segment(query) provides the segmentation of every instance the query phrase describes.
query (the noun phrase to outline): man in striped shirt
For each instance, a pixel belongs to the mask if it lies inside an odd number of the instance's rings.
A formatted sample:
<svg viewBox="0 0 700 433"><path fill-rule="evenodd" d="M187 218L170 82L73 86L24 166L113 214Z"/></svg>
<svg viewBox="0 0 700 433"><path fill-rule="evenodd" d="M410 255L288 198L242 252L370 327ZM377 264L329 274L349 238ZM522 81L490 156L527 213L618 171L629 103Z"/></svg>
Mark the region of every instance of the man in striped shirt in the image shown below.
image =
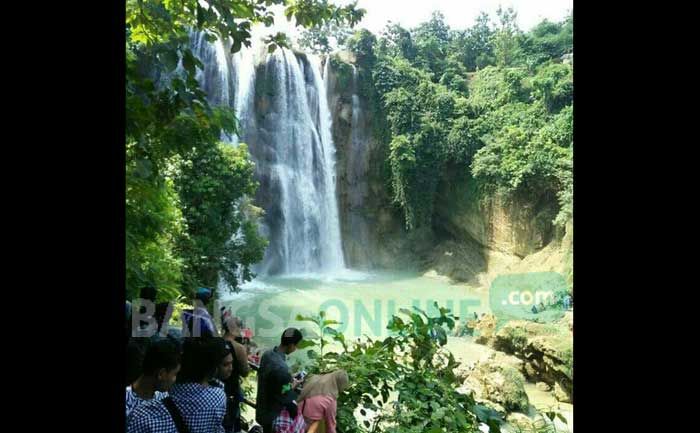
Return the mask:
<svg viewBox="0 0 700 433"><path fill-rule="evenodd" d="M175 381L180 368L180 356L178 347L172 342L168 340L161 340L150 343L146 351L142 366L142 372L135 382L126 388L126 414L127 418L135 408L148 401L154 399L159 400L167 396L167 390L172 386Z"/></svg>

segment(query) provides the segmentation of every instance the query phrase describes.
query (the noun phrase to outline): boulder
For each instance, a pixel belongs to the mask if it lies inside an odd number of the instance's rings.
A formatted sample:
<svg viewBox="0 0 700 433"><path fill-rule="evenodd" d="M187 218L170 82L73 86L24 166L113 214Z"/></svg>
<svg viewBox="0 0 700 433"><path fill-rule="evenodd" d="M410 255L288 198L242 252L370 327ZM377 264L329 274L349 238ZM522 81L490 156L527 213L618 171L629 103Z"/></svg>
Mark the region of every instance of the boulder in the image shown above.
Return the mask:
<svg viewBox="0 0 700 433"><path fill-rule="evenodd" d="M492 345L493 341L492 341L496 333L496 328L497 322L495 316L491 314L486 314L478 320L476 324L476 331L478 335L475 341L480 344Z"/></svg>
<svg viewBox="0 0 700 433"><path fill-rule="evenodd" d="M557 384L570 401L573 393L573 335L568 326L561 324L541 324L525 321L512 321L505 324L490 341L491 347L497 350L514 355L526 362L523 371L528 379L545 383L551 386Z"/></svg>
<svg viewBox="0 0 700 433"><path fill-rule="evenodd" d="M551 386L544 382L539 382L536 384L536 388L541 391L546 392L552 391L551 390Z"/></svg>
<svg viewBox="0 0 700 433"><path fill-rule="evenodd" d="M501 363L498 359L488 359L477 364L474 369L467 378L464 384L466 388L472 391L476 400L482 400L491 402L501 406L508 412L522 410L527 410L529 405L529 400L524 388L525 379L518 369L512 366Z"/></svg>
<svg viewBox="0 0 700 433"><path fill-rule="evenodd" d="M520 359L514 356L509 355L502 352L493 352L489 357L489 361L496 364L508 366L513 368L521 372L524 370L525 363Z"/></svg>
<svg viewBox="0 0 700 433"><path fill-rule="evenodd" d="M568 311L564 313L564 317L561 318L563 319L560 319L559 323L565 326L571 331L573 331L573 311Z"/></svg>
<svg viewBox="0 0 700 433"><path fill-rule="evenodd" d="M521 413L514 412L510 414L506 417L506 422L512 426L523 431L531 431L533 428L533 421L527 416Z"/></svg>
<svg viewBox="0 0 700 433"><path fill-rule="evenodd" d="M571 403L571 395L566 392L565 391L559 383L557 382L554 386L554 391L553 393L557 401L565 403Z"/></svg>

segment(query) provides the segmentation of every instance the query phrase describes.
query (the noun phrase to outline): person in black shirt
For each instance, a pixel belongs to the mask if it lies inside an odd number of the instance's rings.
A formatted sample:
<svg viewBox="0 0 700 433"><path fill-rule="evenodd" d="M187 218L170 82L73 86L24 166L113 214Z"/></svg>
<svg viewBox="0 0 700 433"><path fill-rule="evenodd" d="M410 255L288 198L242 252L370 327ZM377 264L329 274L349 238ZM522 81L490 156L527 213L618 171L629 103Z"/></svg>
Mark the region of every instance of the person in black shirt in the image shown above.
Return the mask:
<svg viewBox="0 0 700 433"><path fill-rule="evenodd" d="M285 358L296 350L303 337L300 331L295 328L288 328L282 335L280 345L264 353L261 359L258 375L258 386L256 402L256 420L262 427L264 433L272 433L272 423L291 399L291 395L298 382L293 379Z"/></svg>

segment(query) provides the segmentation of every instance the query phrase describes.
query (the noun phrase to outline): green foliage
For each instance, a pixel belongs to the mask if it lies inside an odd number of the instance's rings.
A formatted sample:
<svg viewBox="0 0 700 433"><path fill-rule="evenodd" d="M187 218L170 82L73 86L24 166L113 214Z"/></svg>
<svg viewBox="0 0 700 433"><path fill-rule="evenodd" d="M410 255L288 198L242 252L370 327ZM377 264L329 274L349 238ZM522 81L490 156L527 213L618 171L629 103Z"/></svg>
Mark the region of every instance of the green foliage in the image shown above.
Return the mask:
<svg viewBox="0 0 700 433"><path fill-rule="evenodd" d="M138 296L140 288L147 285L153 285L176 295L182 279L182 261L175 251L176 240L184 234L185 224L180 210L178 197L174 189L172 179L166 178L158 182L151 181L153 174L148 160L134 159L127 162L126 173L126 227L126 282L127 298L132 299Z"/></svg>
<svg viewBox="0 0 700 433"><path fill-rule="evenodd" d="M332 70L335 72L335 76L337 81L337 87L339 92L350 91L352 87L353 75L353 69L351 65L340 60L337 55L334 54L329 56L328 61L330 61Z"/></svg>
<svg viewBox="0 0 700 433"><path fill-rule="evenodd" d="M550 186L550 182L557 181L553 176L556 171L557 156L566 156L564 149L543 143L539 140L534 140L533 132L518 126L507 126L493 134L490 142L476 153L472 166L472 173L477 178L483 178L490 184L498 188L500 192L510 193L522 188L534 193Z"/></svg>
<svg viewBox="0 0 700 433"><path fill-rule="evenodd" d="M540 68L532 80L532 92L534 97L542 101L549 112L557 112L563 108L572 104L573 100L573 69L570 65L558 63L547 63Z"/></svg>
<svg viewBox="0 0 700 433"><path fill-rule="evenodd" d="M444 71L438 83L451 90L466 96L468 95L467 72L466 68L455 55L450 55L445 63Z"/></svg>
<svg viewBox="0 0 700 433"><path fill-rule="evenodd" d="M393 198L404 210L406 226L411 229L429 225L432 219L433 201L439 179L438 172L445 159L444 149L447 135L455 113L456 95L443 86L431 82L430 76L411 66L403 58L394 58L381 63L375 71L375 86L383 100L383 104L389 129L394 137L390 144L389 161L391 169Z"/></svg>
<svg viewBox="0 0 700 433"><path fill-rule="evenodd" d="M394 201L403 207L407 229L412 229L431 224L434 197L439 179L437 173L444 160L444 143L454 109L454 95L441 86L424 81L412 93L403 88L397 88L385 95L385 107L388 113L387 119L394 137L390 145L389 157L392 174L392 188L394 192Z"/></svg>
<svg viewBox="0 0 700 433"><path fill-rule="evenodd" d="M412 31L413 40L415 41L416 53L414 64L423 70L430 71L435 80L439 80L443 76L446 66L446 60L449 48L450 37L450 31L449 26L444 22L445 18L443 14L439 12L433 12L431 19L428 22L421 24Z"/></svg>
<svg viewBox="0 0 700 433"><path fill-rule="evenodd" d="M465 31L458 31L453 34L450 51L458 57L468 71L474 71L495 64L493 41L494 30L492 27L490 18L484 11L477 17L474 26Z"/></svg>
<svg viewBox="0 0 700 433"><path fill-rule="evenodd" d="M535 196L548 192L555 193L559 198L561 210L555 222L561 224L565 223L566 217L571 214L572 187L571 176L572 149L562 147L555 143L543 139L543 133L520 126L507 126L493 134L489 143L477 152L471 166L474 177L484 181L500 192L509 195L517 193Z"/></svg>
<svg viewBox="0 0 700 433"><path fill-rule="evenodd" d="M382 32L378 47L378 53L380 56L393 57L402 57L407 60L411 61L415 60L417 52L410 32L402 27L398 24L393 24L390 22Z"/></svg>
<svg viewBox="0 0 700 433"><path fill-rule="evenodd" d="M480 135L480 128L483 124L482 119L472 119L466 116L462 116L455 121L448 135L446 143L446 153L450 155L453 162L467 167L471 162L476 151L484 145L481 138L483 130Z"/></svg>
<svg viewBox="0 0 700 433"><path fill-rule="evenodd" d="M475 25L465 31L451 31L440 14L410 31L390 22L377 40L365 31L360 39L357 33L348 44L357 55L363 96L370 102L376 135L387 148L387 182L395 203L403 210L406 226L412 230L431 224L437 187L440 181L452 182L451 176L468 176L474 179L482 192L512 195L535 202L545 195L558 197L559 211L554 222L563 226L572 214L573 186L572 176L573 136L573 66L560 63L560 52L571 52L572 23L570 19L554 24L545 21L524 35L517 27L515 10L498 8L496 27L484 12L477 19ZM444 170L448 164L458 170Z"/></svg>
<svg viewBox="0 0 700 433"><path fill-rule="evenodd" d="M376 57L374 53L374 46L376 43L376 38L372 33L365 29L361 29L354 33L347 41L347 46L355 55L357 59L357 63L362 67L368 70L371 70L376 60Z"/></svg>
<svg viewBox="0 0 700 433"><path fill-rule="evenodd" d="M283 2L288 5L285 11L285 15L288 19L295 18L297 26L312 28L316 26L322 26L332 22L349 25L351 27L355 26L363 17L366 11L363 9L357 9L357 1L351 3L342 7L335 6L326 0L284 0Z"/></svg>
<svg viewBox="0 0 700 433"><path fill-rule="evenodd" d="M492 110L509 103L513 103L527 100L527 93L524 87L523 81L526 76L526 72L522 69L501 69L493 66L489 66L475 74L469 90L469 103L473 107L481 114L485 111Z"/></svg>
<svg viewBox="0 0 700 433"><path fill-rule="evenodd" d="M402 309L399 316L393 316L387 327L391 334L383 340L363 339L351 344L346 344L342 335L336 332L332 336L343 341L343 352L325 352L322 357L313 357L312 372L318 373L341 369L347 370L350 379L350 387L338 399L338 431L355 433L376 432L477 432L479 422L487 423L494 433L499 433L500 418L476 404L471 396L459 393L454 389L460 384L452 371L459 365L451 353L443 348L447 341L447 330L453 329L456 319L447 309L438 307L436 302L435 307L439 314L434 317L419 309L408 310ZM307 320L319 325L324 316L323 312L314 318L297 317L297 320ZM364 418L360 424L355 416L358 411Z"/></svg>
<svg viewBox="0 0 700 433"><path fill-rule="evenodd" d="M559 23L550 22L545 19L531 30L525 37L522 43L523 51L527 58L527 63L534 66L544 62L549 59L555 59L559 58L564 54L573 52L573 21L570 14L563 22Z"/></svg>
<svg viewBox="0 0 700 433"><path fill-rule="evenodd" d="M516 23L517 13L511 8L504 10L499 6L497 13L499 20L500 27L496 31L493 37L494 55L496 59L496 64L500 67L505 67L514 66L522 60L522 51L520 45L520 32Z"/></svg>
<svg viewBox="0 0 700 433"><path fill-rule="evenodd" d="M187 298L183 296L179 296L177 297L169 297L164 300L169 301L174 299L172 315L170 316L169 327L176 329L182 329L182 312L187 309L191 309L193 307L187 303Z"/></svg>
<svg viewBox="0 0 700 433"><path fill-rule="evenodd" d="M334 320L325 319L325 311L321 311L317 316L307 316L297 315L295 320L300 321L306 321L311 322L316 325L318 332L315 336L307 336L298 346L299 350L311 347L318 348L318 355L314 350L307 351L307 356L314 359L318 357L318 363L315 367L319 370L325 370L324 348L330 344L331 340L324 338L330 335L333 340L339 342L343 347L346 352L348 348L343 334L336 331L331 325L343 324Z"/></svg>
<svg viewBox="0 0 700 433"><path fill-rule="evenodd" d="M254 168L244 143L237 148L223 143L213 146L203 143L191 142L195 147L179 161L180 171L176 184L183 203L183 213L187 222L189 236L180 245L186 259L187 276L184 287L189 291L201 285L216 287L220 275L233 290L237 290L238 283L236 270L240 268L250 278L250 266L261 260L264 252L265 242L260 240L253 229L236 238L235 234L242 230L244 222L252 224L241 212L245 205L238 202L246 195L253 195L258 185L253 179Z"/></svg>
<svg viewBox="0 0 700 433"><path fill-rule="evenodd" d="M384 95L397 88L417 88L420 82L430 80L430 76L425 72L412 66L409 61L401 57L386 57L378 59L376 66L372 72L373 76L374 85L381 98L384 99Z"/></svg>
<svg viewBox="0 0 700 433"><path fill-rule="evenodd" d="M568 105L555 115L551 119L540 131L541 139L548 142L554 143L562 147L569 147L573 146L573 105Z"/></svg>
<svg viewBox="0 0 700 433"><path fill-rule="evenodd" d="M347 26L343 25L339 25L334 22L329 22L325 24L315 26L307 30L303 30L300 35L298 40L300 47L313 53L318 54L327 54L345 45L349 37L353 34L351 29Z"/></svg>

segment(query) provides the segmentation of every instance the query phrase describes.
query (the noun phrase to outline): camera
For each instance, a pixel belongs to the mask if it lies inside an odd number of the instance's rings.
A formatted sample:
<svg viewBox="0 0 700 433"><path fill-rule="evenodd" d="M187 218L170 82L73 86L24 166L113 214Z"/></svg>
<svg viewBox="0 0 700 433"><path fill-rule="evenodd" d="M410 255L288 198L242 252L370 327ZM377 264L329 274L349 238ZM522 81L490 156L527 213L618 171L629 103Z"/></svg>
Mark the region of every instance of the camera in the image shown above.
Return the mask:
<svg viewBox="0 0 700 433"><path fill-rule="evenodd" d="M292 377L298 382L298 383L296 387L294 388L296 392L301 392L303 388L304 381L307 375L307 371L301 371Z"/></svg>

